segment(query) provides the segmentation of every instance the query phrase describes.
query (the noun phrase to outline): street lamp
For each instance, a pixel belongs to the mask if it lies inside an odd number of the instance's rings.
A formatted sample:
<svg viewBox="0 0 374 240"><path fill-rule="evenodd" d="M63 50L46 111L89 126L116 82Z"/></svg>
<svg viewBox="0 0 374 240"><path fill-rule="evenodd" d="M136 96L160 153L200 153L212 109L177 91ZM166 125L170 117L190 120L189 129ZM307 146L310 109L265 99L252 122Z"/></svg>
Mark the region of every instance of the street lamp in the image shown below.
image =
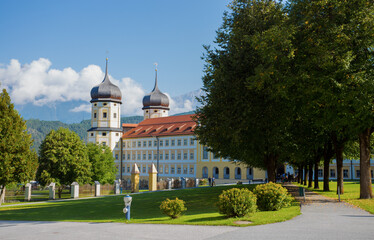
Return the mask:
<svg viewBox="0 0 374 240"><path fill-rule="evenodd" d="M124 198L125 208L124 207L123 211L125 214L126 219L129 220L130 220L130 211L132 199L132 197L128 195L127 194Z"/></svg>

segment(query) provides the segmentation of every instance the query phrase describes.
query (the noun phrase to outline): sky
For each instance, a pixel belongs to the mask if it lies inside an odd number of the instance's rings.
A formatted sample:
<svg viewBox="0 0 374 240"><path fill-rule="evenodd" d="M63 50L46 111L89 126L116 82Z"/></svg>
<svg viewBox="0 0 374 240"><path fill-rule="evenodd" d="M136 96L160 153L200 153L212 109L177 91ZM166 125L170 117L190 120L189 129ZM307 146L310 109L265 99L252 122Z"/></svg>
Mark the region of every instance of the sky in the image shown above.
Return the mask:
<svg viewBox="0 0 374 240"><path fill-rule="evenodd" d="M143 96L151 91L154 85L154 63L158 62L158 82L160 90L171 96L178 96L201 88L204 62L201 58L204 52L203 45L212 45L216 35L216 31L222 23L222 17L229 1L225 0L137 0L105 1L89 0L71 0L57 1L37 0L33 1L25 0L2 0L0 4L0 88L6 88L17 107L27 106L56 106L60 103L72 102L70 112L89 111L90 89L103 80L105 68L105 58L109 59L108 69L111 81L120 87L123 97L123 115L138 114Z"/></svg>

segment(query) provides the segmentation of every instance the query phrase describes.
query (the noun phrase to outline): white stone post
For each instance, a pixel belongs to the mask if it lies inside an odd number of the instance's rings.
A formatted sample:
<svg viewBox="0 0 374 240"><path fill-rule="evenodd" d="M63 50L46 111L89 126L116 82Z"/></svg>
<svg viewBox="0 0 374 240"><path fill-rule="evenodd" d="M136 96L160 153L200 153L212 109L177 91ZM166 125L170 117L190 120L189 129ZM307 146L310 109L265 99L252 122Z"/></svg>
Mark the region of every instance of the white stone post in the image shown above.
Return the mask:
<svg viewBox="0 0 374 240"><path fill-rule="evenodd" d="M195 187L198 187L199 185L199 179L197 177L195 180Z"/></svg>
<svg viewBox="0 0 374 240"><path fill-rule="evenodd" d="M77 182L73 182L71 185L71 198L79 198L79 184Z"/></svg>
<svg viewBox="0 0 374 240"><path fill-rule="evenodd" d="M121 194L120 193L120 180L118 179L119 180L115 180L114 194L117 195Z"/></svg>
<svg viewBox="0 0 374 240"><path fill-rule="evenodd" d="M101 196L100 195L100 183L97 181L95 181L95 197Z"/></svg>
<svg viewBox="0 0 374 240"><path fill-rule="evenodd" d="M51 183L49 186L49 200L55 200L55 183Z"/></svg>
<svg viewBox="0 0 374 240"><path fill-rule="evenodd" d="M167 178L167 183L169 191L170 190L172 189L172 185L171 187L172 183L171 179Z"/></svg>
<svg viewBox="0 0 374 240"><path fill-rule="evenodd" d="M29 183L28 182L25 186L25 201L30 201L31 199L31 191L32 185Z"/></svg>

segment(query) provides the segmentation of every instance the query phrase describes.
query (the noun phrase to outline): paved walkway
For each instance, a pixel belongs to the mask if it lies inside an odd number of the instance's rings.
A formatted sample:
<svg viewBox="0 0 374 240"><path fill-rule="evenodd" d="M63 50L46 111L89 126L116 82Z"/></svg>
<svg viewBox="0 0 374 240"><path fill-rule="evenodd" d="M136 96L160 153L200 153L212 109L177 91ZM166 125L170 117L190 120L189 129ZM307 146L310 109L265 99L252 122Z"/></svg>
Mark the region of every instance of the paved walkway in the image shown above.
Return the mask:
<svg viewBox="0 0 374 240"><path fill-rule="evenodd" d="M176 239L180 240L189 239L197 240L202 239L271 239L304 240L311 239L315 240L330 239L374 239L374 216L360 209L345 203L340 203L334 200L312 193L307 193L307 200L306 204L302 204L302 215L298 216L290 221L279 223L258 226L242 227L208 226L170 225L131 224L111 223L45 222L0 221L0 239L36 239L40 240L49 239L59 240L60 239L78 239L82 240L105 239L111 240L116 239Z"/></svg>

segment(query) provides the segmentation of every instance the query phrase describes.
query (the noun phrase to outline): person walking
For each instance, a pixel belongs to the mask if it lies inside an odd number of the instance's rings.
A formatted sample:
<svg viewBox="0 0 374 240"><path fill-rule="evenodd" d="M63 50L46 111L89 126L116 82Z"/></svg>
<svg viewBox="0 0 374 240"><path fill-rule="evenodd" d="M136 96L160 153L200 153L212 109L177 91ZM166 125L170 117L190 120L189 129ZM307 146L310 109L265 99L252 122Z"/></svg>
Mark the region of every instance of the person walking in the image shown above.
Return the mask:
<svg viewBox="0 0 374 240"><path fill-rule="evenodd" d="M216 178L212 177L212 186L211 184L212 188L215 184L215 179Z"/></svg>
<svg viewBox="0 0 374 240"><path fill-rule="evenodd" d="M209 186L211 186L211 185L212 180L210 176L208 179Z"/></svg>

